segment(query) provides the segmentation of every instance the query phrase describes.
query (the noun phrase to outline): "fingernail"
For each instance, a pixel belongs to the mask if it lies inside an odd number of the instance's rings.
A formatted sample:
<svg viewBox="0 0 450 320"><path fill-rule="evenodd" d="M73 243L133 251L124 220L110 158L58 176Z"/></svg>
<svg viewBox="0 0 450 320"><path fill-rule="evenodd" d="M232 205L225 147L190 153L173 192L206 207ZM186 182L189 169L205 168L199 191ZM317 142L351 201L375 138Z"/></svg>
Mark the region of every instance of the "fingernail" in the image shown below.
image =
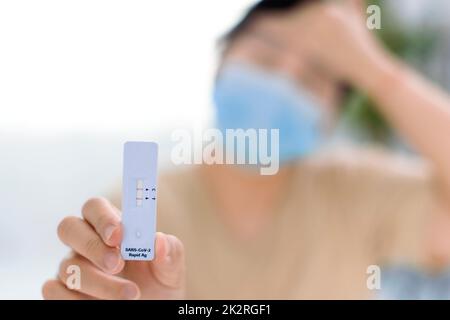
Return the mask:
<svg viewBox="0 0 450 320"><path fill-rule="evenodd" d="M118 255L114 253L107 253L105 256L104 261L105 265L108 270L113 271L117 268L120 262L120 259Z"/></svg>
<svg viewBox="0 0 450 320"><path fill-rule="evenodd" d="M167 248L166 255L165 260L166 258L166 262L171 262L171 256L172 246L172 241L169 236L166 235L165 238Z"/></svg>
<svg viewBox="0 0 450 320"><path fill-rule="evenodd" d="M116 228L116 226L111 224L109 225L107 225L104 230L104 238L105 240L109 240L111 237Z"/></svg>
<svg viewBox="0 0 450 320"><path fill-rule="evenodd" d="M137 288L133 285L132 284L128 284L124 286L123 290L123 294L125 298L126 299L133 300L138 298L138 292Z"/></svg>

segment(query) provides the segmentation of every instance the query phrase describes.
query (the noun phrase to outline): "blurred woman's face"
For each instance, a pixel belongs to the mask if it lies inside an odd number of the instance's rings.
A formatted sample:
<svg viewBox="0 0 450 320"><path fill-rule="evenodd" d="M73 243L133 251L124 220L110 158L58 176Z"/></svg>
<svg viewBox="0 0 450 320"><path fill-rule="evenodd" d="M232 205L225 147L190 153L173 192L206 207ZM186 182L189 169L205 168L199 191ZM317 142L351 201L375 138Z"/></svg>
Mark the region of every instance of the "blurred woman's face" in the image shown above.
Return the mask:
<svg viewBox="0 0 450 320"><path fill-rule="evenodd" d="M336 114L337 108L341 102L342 98L342 90L339 81L335 79L311 57L307 57L299 48L295 48L281 39L292 39L292 37L301 37L301 31L288 29L274 28L270 26L277 22L276 19L282 19L282 17L264 17L257 18L251 26L235 39L230 45L224 56L224 63L230 60L236 60L251 64L264 69L270 71L285 75L294 81L298 86L307 90L318 100L330 119L334 119ZM270 23L266 23L265 19L270 19Z"/></svg>

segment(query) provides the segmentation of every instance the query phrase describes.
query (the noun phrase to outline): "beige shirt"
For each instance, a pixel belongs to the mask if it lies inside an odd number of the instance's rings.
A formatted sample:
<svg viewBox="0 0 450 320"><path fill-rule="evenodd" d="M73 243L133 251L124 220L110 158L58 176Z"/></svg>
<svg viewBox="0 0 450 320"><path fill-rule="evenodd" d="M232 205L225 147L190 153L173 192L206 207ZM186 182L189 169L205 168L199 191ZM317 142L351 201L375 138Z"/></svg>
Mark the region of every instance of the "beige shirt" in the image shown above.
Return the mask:
<svg viewBox="0 0 450 320"><path fill-rule="evenodd" d="M292 185L282 204L273 215L274 219L270 229L251 241L242 242L235 239L216 214L209 193L195 167L179 169L160 177L158 196L158 230L178 236L184 242L187 258L187 297L194 299L200 298L253 299L327 299L372 298L374 292L367 289L367 268L372 265L382 266L387 263L405 263L420 264L424 263L423 235L427 217L431 212L434 199L428 171L419 163L407 161L375 151L346 152L314 157L297 165Z"/></svg>

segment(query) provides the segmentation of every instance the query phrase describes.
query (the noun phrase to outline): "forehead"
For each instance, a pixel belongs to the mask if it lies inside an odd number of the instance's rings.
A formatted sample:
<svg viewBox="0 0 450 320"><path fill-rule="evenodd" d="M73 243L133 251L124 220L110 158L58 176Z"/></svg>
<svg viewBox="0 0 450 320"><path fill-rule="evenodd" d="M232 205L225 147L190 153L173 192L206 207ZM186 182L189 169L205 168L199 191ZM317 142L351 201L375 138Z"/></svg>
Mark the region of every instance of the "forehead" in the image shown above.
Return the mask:
<svg viewBox="0 0 450 320"><path fill-rule="evenodd" d="M275 30L255 24L245 30L229 43L229 47L224 56L224 60L231 59L236 59L259 65L267 69L281 72L299 80L310 77L319 78L325 81L330 81L335 82L333 76L312 57L308 56L300 46L294 46L284 39L290 38L276 29ZM297 36L301 37L300 32Z"/></svg>
<svg viewBox="0 0 450 320"><path fill-rule="evenodd" d="M232 42L229 49L224 56L224 60L237 60L260 66L265 69L286 75L303 85L307 86L320 86L324 85L333 86L339 86L339 82L319 63L299 49L288 45L273 35L257 30L250 30L245 32Z"/></svg>
<svg viewBox="0 0 450 320"><path fill-rule="evenodd" d="M281 41L275 37L274 37L259 30L246 30L230 43L229 48L225 57L226 58L237 58L251 62L265 65L268 67L273 67L287 59L292 59L300 62L304 61L306 57L299 52L297 54L293 52Z"/></svg>
<svg viewBox="0 0 450 320"><path fill-rule="evenodd" d="M306 52L298 45L292 45L290 41L282 40L291 38L293 34L281 34L293 32L290 30L282 30L276 27L270 29L270 24L259 23L255 24L243 31L231 41L224 55L224 63L228 60L236 60L259 66L267 70L288 76L300 86L309 90L317 96L325 104L333 107L339 103L342 86L341 82L335 78L317 61L312 57L308 56ZM301 32L297 32L294 36L301 37Z"/></svg>

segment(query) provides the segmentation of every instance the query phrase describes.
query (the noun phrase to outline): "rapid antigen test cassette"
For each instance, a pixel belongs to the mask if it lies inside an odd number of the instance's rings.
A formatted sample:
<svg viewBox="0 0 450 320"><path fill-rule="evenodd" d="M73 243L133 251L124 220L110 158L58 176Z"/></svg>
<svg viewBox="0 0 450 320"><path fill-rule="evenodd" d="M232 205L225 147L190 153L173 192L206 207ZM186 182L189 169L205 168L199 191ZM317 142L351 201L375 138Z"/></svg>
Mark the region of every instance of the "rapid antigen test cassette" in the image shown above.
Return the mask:
<svg viewBox="0 0 450 320"><path fill-rule="evenodd" d="M122 201L122 219L124 234L121 246L121 253L124 260L153 260L154 256L155 235L156 229L156 210L157 194L156 189L158 144L151 142L126 142L124 146L123 161L123 178Z"/></svg>

